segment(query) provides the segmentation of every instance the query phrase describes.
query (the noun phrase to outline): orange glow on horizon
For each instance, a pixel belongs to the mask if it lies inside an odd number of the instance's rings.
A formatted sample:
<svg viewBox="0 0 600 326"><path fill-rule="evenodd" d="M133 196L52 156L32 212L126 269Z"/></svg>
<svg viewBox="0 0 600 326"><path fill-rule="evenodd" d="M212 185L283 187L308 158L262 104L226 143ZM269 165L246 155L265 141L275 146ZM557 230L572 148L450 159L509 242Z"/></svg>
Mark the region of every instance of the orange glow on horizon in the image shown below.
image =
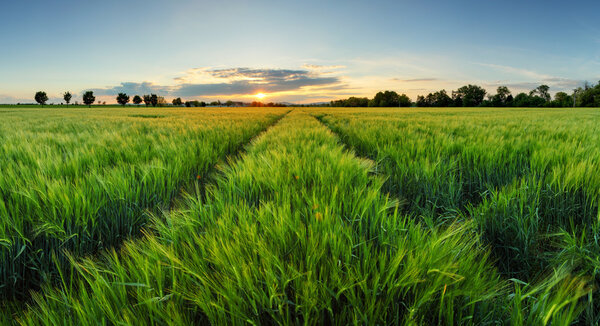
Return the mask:
<svg viewBox="0 0 600 326"><path fill-rule="evenodd" d="M262 99L266 97L267 95L263 93L259 93L254 96L258 98L258 99Z"/></svg>

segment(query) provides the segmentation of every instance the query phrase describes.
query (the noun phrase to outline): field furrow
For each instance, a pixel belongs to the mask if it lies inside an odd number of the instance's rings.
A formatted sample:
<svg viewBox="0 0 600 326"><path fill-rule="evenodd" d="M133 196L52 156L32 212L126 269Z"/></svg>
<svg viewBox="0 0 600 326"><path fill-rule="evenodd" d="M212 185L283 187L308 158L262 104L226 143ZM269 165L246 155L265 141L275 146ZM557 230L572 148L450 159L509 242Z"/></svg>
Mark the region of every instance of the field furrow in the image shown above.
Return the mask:
<svg viewBox="0 0 600 326"><path fill-rule="evenodd" d="M600 139L597 132L600 116L596 110L558 110L534 111L516 110L430 109L422 111L390 109L366 114L357 110L343 110L312 113L340 136L348 147L377 162L379 172L387 178L383 190L408 201L402 212L419 218L431 226L459 220L475 220L482 242L490 247L495 264L506 279L518 279L523 282L533 282L545 278L554 271L562 269L590 278L594 288L600 287L600 247L596 239L599 231L600 177L597 172L600 161ZM589 297L581 321L591 324L600 323L600 305Z"/></svg>
<svg viewBox="0 0 600 326"><path fill-rule="evenodd" d="M35 298L35 305L26 315L19 318L20 323L28 325L53 324L243 324L304 324L471 323L488 318L495 302L503 287L484 249L478 243L472 223L457 224L444 229L428 229L411 219L398 215L398 203L381 194L382 179L373 174L373 161L358 158L343 148L335 136L310 115L296 110L254 141L238 161L222 166L222 175L207 190L207 197L190 197L186 208L173 211L155 220L155 233L143 239L127 243L119 254L110 251L99 260L87 259L73 265L78 272L77 281L65 280L59 289L47 288Z"/></svg>
<svg viewBox="0 0 600 326"><path fill-rule="evenodd" d="M38 288L42 284L59 278L57 265L68 269L70 256L88 255L118 245L128 238L139 234L140 230L147 222L150 212L166 208L184 186L191 184L196 180L202 181L219 161L236 152L254 136L278 120L284 114L282 110L264 110L255 112L195 110L129 110L113 109L103 112L72 109L55 113L48 110L42 110L44 118L40 118L40 110L26 110L6 114L0 125L0 132L3 141L0 145L0 164L2 171L0 184L0 298L29 298L29 290Z"/></svg>

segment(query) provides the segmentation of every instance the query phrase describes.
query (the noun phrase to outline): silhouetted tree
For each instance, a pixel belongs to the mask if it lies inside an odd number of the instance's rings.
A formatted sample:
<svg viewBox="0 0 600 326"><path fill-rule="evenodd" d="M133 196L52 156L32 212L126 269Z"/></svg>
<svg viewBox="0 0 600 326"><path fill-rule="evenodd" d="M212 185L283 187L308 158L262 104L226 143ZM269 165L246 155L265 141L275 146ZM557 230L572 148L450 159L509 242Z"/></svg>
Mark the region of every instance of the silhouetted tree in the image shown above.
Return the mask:
<svg viewBox="0 0 600 326"><path fill-rule="evenodd" d="M453 92L453 96L456 105L459 101L464 107L475 107L481 105L484 99L486 92L481 86L473 85L469 84L460 88L455 92Z"/></svg>
<svg viewBox="0 0 600 326"><path fill-rule="evenodd" d="M135 95L133 98L133 103L136 105L142 104L143 100L139 95Z"/></svg>
<svg viewBox="0 0 600 326"><path fill-rule="evenodd" d="M68 91L63 94L63 98L65 101L67 106L68 106L72 98L72 94Z"/></svg>
<svg viewBox="0 0 600 326"><path fill-rule="evenodd" d="M35 101L39 104L43 106L48 100L48 96L47 96L46 92L42 91L37 91L35 95Z"/></svg>
<svg viewBox="0 0 600 326"><path fill-rule="evenodd" d="M369 107L398 107L400 102L398 94L394 91L385 91L383 92L378 92L372 100L368 104Z"/></svg>
<svg viewBox="0 0 600 326"><path fill-rule="evenodd" d="M152 99L150 95L143 95L143 102L145 103L146 107L147 107L152 104Z"/></svg>
<svg viewBox="0 0 600 326"><path fill-rule="evenodd" d="M153 107L156 107L157 106L159 101L158 100L158 96L155 94L151 94L150 97L150 102Z"/></svg>
<svg viewBox="0 0 600 326"><path fill-rule="evenodd" d="M490 98L491 105L497 107L501 107L508 106L509 102L509 97L511 94L510 90L505 86L501 86L497 88L497 94L496 94Z"/></svg>
<svg viewBox="0 0 600 326"><path fill-rule="evenodd" d="M600 81L597 85L591 86L587 81L583 88L578 88L576 95L576 105L582 107L600 107Z"/></svg>
<svg viewBox="0 0 600 326"><path fill-rule="evenodd" d="M93 91L86 91L83 95L83 102L90 107L95 101L95 96L93 95Z"/></svg>
<svg viewBox="0 0 600 326"><path fill-rule="evenodd" d="M175 99L173 99L172 104L175 106L181 106L183 103L181 98L179 97Z"/></svg>
<svg viewBox="0 0 600 326"><path fill-rule="evenodd" d="M118 103L124 106L129 102L130 98L126 93L119 93L116 99Z"/></svg>
<svg viewBox="0 0 600 326"><path fill-rule="evenodd" d="M530 92L529 96L534 96L536 95L543 99L544 99L545 102L547 102L551 100L551 97L549 93L549 86L547 85L540 85L535 89Z"/></svg>
<svg viewBox="0 0 600 326"><path fill-rule="evenodd" d="M555 98L553 102L552 100L551 106L556 107L569 107L573 106L573 98L566 93L564 92L558 92L555 94Z"/></svg>
<svg viewBox="0 0 600 326"><path fill-rule="evenodd" d="M410 98L405 94L401 94L398 98L400 108L401 107L410 107L412 104L412 102Z"/></svg>
<svg viewBox="0 0 600 326"><path fill-rule="evenodd" d="M445 90L443 90L433 93L429 93L426 97L420 96L417 99L416 105L420 107L447 107L453 104L452 100Z"/></svg>

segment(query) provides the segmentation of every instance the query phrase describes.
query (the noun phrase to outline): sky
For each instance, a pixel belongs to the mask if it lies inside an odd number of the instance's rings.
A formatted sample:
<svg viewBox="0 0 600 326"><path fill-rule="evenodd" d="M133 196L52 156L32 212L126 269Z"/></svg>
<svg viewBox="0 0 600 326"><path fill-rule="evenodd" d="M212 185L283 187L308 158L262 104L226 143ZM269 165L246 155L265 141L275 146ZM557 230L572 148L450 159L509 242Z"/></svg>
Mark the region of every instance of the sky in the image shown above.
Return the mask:
<svg viewBox="0 0 600 326"><path fill-rule="evenodd" d="M185 100L236 100L248 102L258 100L257 94L264 94L263 102L316 103L353 96L372 97L379 90L392 90L409 95L412 99L440 89L452 90L466 84L478 84L493 94L498 86L507 85L514 94L547 84L552 92L569 91L587 81L594 84L600 79L600 1L510 0L505 1L463 0L332 1L328 0L278 1L105 0L101 1L34 0L12 1L4 0L0 9L0 103L32 103L35 91L46 90L51 102L60 103L64 92L69 90L80 103L83 91L91 90L102 100L113 103L117 93L124 92L131 95L155 93L168 99L179 97Z"/></svg>

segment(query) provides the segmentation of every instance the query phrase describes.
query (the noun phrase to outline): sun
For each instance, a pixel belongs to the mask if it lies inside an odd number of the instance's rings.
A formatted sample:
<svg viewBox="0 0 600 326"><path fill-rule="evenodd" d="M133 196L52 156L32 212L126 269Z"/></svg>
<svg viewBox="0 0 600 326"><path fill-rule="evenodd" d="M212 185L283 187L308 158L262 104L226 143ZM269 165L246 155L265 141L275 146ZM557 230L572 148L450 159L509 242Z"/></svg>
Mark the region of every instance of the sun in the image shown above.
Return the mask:
<svg viewBox="0 0 600 326"><path fill-rule="evenodd" d="M263 93L259 93L254 96L258 98L258 99L262 99L266 97L267 95Z"/></svg>

